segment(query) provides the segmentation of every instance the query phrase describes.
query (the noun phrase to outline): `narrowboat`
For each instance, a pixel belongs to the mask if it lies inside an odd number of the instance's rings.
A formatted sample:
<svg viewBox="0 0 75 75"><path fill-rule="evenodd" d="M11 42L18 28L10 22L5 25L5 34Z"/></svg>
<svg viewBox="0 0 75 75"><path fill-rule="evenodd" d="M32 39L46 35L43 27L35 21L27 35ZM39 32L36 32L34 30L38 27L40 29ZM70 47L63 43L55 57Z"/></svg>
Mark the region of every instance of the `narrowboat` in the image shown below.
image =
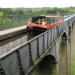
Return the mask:
<svg viewBox="0 0 75 75"><path fill-rule="evenodd" d="M61 24L62 22L63 24L64 19L63 21L63 16L59 15L60 16L57 15L53 16L55 15L49 16L50 15L43 16L45 15L39 15L41 16L36 16L32 17L32 19L28 21L28 27L27 28L31 29L33 31L44 31L54 27Z"/></svg>

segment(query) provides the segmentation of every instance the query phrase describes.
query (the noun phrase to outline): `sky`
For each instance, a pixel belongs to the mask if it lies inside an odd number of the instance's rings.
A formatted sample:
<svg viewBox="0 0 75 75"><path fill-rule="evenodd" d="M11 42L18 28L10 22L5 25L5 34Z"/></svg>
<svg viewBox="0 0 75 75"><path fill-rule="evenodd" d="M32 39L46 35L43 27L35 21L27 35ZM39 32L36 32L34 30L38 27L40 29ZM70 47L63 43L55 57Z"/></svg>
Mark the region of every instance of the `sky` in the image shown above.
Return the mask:
<svg viewBox="0 0 75 75"><path fill-rule="evenodd" d="M64 7L75 6L75 0L0 0L0 7L3 8L16 8L21 7L28 8L32 8L45 7Z"/></svg>

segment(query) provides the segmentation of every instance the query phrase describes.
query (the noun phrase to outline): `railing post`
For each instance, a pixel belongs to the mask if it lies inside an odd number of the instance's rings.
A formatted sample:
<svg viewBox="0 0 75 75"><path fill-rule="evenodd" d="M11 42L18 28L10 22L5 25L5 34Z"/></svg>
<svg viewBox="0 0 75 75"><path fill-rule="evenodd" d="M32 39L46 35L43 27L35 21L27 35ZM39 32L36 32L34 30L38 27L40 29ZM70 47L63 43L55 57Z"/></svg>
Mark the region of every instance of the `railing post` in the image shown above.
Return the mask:
<svg viewBox="0 0 75 75"><path fill-rule="evenodd" d="M43 49L43 53L44 52L45 44L44 45L45 40L44 42L45 37L44 39L44 33L43 36L43 47L42 45Z"/></svg>
<svg viewBox="0 0 75 75"><path fill-rule="evenodd" d="M25 75L22 64L21 63L21 59L20 55L19 50L16 50L18 61L20 71L20 75Z"/></svg>
<svg viewBox="0 0 75 75"><path fill-rule="evenodd" d="M53 42L54 40L55 32L55 28L53 28Z"/></svg>
<svg viewBox="0 0 75 75"><path fill-rule="evenodd" d="M53 41L53 33L51 28L51 40L50 38L52 44Z"/></svg>
<svg viewBox="0 0 75 75"><path fill-rule="evenodd" d="M57 33L57 38L59 35L59 27L57 25L56 29Z"/></svg>
<svg viewBox="0 0 75 75"><path fill-rule="evenodd" d="M29 44L29 56L30 66L34 65L33 64L32 53L31 48L31 44L29 42L28 46Z"/></svg>
<svg viewBox="0 0 75 75"><path fill-rule="evenodd" d="M49 46L51 43L51 38L50 40L51 36L51 29L49 29L49 39L48 37L49 41Z"/></svg>
<svg viewBox="0 0 75 75"><path fill-rule="evenodd" d="M56 38L56 26L54 29L54 41Z"/></svg>
<svg viewBox="0 0 75 75"><path fill-rule="evenodd" d="M57 37L56 30L56 26L55 29L55 40Z"/></svg>
<svg viewBox="0 0 75 75"><path fill-rule="evenodd" d="M0 63L0 75L6 75L6 74L4 70L1 65Z"/></svg>
<svg viewBox="0 0 75 75"><path fill-rule="evenodd" d="M47 33L47 49L49 45L49 30Z"/></svg>
<svg viewBox="0 0 75 75"><path fill-rule="evenodd" d="M41 57L40 56L39 51L39 38L37 38L37 58Z"/></svg>

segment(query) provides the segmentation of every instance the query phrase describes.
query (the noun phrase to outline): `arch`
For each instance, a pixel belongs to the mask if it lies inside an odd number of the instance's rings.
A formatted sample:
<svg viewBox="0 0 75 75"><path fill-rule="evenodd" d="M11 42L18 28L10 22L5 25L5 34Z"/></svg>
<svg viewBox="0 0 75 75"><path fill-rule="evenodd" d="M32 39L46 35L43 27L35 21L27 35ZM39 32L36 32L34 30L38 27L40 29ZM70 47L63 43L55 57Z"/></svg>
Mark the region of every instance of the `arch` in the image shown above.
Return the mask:
<svg viewBox="0 0 75 75"><path fill-rule="evenodd" d="M72 25L72 30L75 23L75 21L73 21L71 25Z"/></svg>
<svg viewBox="0 0 75 75"><path fill-rule="evenodd" d="M72 25L74 25L74 22L72 22Z"/></svg>
<svg viewBox="0 0 75 75"><path fill-rule="evenodd" d="M71 30L71 26L69 26L69 30Z"/></svg>
<svg viewBox="0 0 75 75"><path fill-rule="evenodd" d="M61 39L67 41L67 36L66 32L64 32L61 37Z"/></svg>
<svg viewBox="0 0 75 75"><path fill-rule="evenodd" d="M66 33L67 32L64 32L61 37L60 49L61 48L65 48L63 47L67 45L67 43L68 37Z"/></svg>
<svg viewBox="0 0 75 75"><path fill-rule="evenodd" d="M69 35L70 37L71 31L71 26L69 26L68 36Z"/></svg>
<svg viewBox="0 0 75 75"><path fill-rule="evenodd" d="M37 64L33 70L31 75L36 75L37 72L37 75L40 75L38 74L43 75L43 74L46 75L52 75L52 74L54 71L56 67L56 65L53 61L52 63L51 60L49 59L51 59L55 60L54 56L50 55L45 56L38 64Z"/></svg>
<svg viewBox="0 0 75 75"><path fill-rule="evenodd" d="M56 62L56 58L52 55L49 55L45 56L42 60L42 62L47 63L48 62L52 64L55 64Z"/></svg>

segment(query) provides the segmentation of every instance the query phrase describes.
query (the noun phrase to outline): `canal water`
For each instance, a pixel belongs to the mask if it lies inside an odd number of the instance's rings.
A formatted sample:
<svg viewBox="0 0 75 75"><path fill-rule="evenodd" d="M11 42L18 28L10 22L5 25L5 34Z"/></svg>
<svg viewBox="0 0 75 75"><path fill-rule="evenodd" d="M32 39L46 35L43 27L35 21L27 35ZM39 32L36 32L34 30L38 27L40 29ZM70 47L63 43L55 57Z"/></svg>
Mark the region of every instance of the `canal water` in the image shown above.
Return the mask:
<svg viewBox="0 0 75 75"><path fill-rule="evenodd" d="M11 38L10 38L0 41L0 55L5 54L3 53L7 53L6 52L11 50L17 46L18 46L25 43L36 36L40 34L35 35L31 35L33 34L29 32L26 33L22 33L24 34L17 35Z"/></svg>
<svg viewBox="0 0 75 75"><path fill-rule="evenodd" d="M72 34L71 39L71 75L75 75L75 24L74 22L73 29L71 36Z"/></svg>

